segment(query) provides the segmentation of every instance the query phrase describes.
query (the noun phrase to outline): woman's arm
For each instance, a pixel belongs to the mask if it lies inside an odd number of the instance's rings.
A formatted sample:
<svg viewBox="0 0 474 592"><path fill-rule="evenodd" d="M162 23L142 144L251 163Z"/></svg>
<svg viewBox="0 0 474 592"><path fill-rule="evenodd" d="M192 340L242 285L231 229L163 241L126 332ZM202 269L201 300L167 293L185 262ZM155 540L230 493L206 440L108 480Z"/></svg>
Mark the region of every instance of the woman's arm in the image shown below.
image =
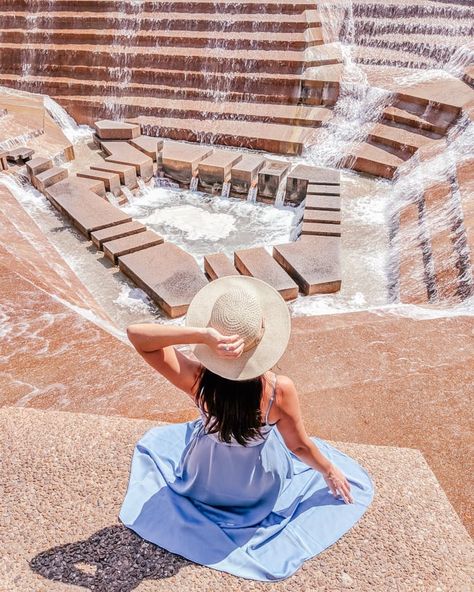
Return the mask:
<svg viewBox="0 0 474 592"><path fill-rule="evenodd" d="M346 503L352 503L349 484L341 471L326 458L308 436L304 426L297 393L294 384L289 378L281 376L278 380L278 388L276 401L279 414L278 429L290 451L309 466L322 473L329 487L334 495L340 494Z"/></svg>
<svg viewBox="0 0 474 592"><path fill-rule="evenodd" d="M243 341L236 335L225 337L212 328L199 328L151 323L131 324L127 329L127 335L132 344L145 361L177 387L193 398L193 387L201 367L198 361L190 358L172 346L190 344L204 344L213 349L222 357L238 357L243 349Z"/></svg>

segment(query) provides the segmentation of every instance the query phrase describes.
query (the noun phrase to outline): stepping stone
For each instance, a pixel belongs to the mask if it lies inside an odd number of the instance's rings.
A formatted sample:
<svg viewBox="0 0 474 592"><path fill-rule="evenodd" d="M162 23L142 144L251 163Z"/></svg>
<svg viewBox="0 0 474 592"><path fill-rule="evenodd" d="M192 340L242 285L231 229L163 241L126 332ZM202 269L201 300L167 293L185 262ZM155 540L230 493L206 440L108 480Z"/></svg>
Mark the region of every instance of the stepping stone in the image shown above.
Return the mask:
<svg viewBox="0 0 474 592"><path fill-rule="evenodd" d="M99 171L87 170L85 171L81 171L77 173L77 177L93 179L102 181L106 190L117 196L121 195L120 178L119 174L109 171Z"/></svg>
<svg viewBox="0 0 474 592"><path fill-rule="evenodd" d="M341 215L339 211L313 210L304 210L303 217L303 221L306 222L316 223L341 224Z"/></svg>
<svg viewBox="0 0 474 592"><path fill-rule="evenodd" d="M162 150L164 142L162 138L143 135L137 137L128 141L131 145L145 154L149 157L155 162L158 160L158 153Z"/></svg>
<svg viewBox="0 0 474 592"><path fill-rule="evenodd" d="M258 173L258 190L257 201L272 201L276 198L281 182L288 170L290 166L289 162L280 161L266 160L265 163Z"/></svg>
<svg viewBox="0 0 474 592"><path fill-rule="evenodd" d="M127 142L115 141L117 142L102 142L102 146L105 152L109 154L105 159L108 162L118 163L124 165L131 165L135 167L136 173L142 177L145 181L149 180L154 174L153 167L153 160L145 154L132 146Z"/></svg>
<svg viewBox="0 0 474 592"><path fill-rule="evenodd" d="M314 195L308 194L305 201L305 211L310 210L321 210L336 211L340 211L341 207L341 197L334 195Z"/></svg>
<svg viewBox="0 0 474 592"><path fill-rule="evenodd" d="M138 251L163 243L163 238L152 231L146 229L145 231L133 234L105 242L102 246L103 246L104 255L112 261L112 262L117 263L117 257Z"/></svg>
<svg viewBox="0 0 474 592"><path fill-rule="evenodd" d="M26 167L29 174L31 178L43 172L53 168L53 162L51 159L42 157L36 157L26 163Z"/></svg>
<svg viewBox="0 0 474 592"><path fill-rule="evenodd" d="M28 160L31 158L35 151L29 148L25 147L19 147L9 151L7 156L7 160L17 163L22 163L20 162Z"/></svg>
<svg viewBox="0 0 474 592"><path fill-rule="evenodd" d="M325 190L332 194L339 194L338 188L340 180L340 175L338 171L319 167L314 167L306 165L298 165L294 170L290 172L287 179L285 199L285 204L298 205L301 203L309 192L318 192L318 186L321 186L321 193ZM333 186L332 189L327 190L328 186Z"/></svg>
<svg viewBox="0 0 474 592"><path fill-rule="evenodd" d="M293 280L266 250L264 247L257 247L234 252L234 265L241 274L257 278L266 282L277 290L285 300L295 299L298 295L298 286Z"/></svg>
<svg viewBox="0 0 474 592"><path fill-rule="evenodd" d="M200 269L193 257L172 243L165 242L159 245L144 249L144 250L119 257L119 268L126 275L139 287L147 293L170 317L174 318L185 314L194 295L207 283L207 279Z"/></svg>
<svg viewBox="0 0 474 592"><path fill-rule="evenodd" d="M32 178L32 183L35 188L42 192L47 188L67 178L68 176L68 170L64 168L60 167L52 167L40 173Z"/></svg>
<svg viewBox="0 0 474 592"><path fill-rule="evenodd" d="M239 162L242 158L242 154L236 151L222 150L215 150L211 155L199 162L198 169L199 180L202 185L211 187L216 183L221 185L229 180L231 170L232 166Z"/></svg>
<svg viewBox="0 0 474 592"><path fill-rule="evenodd" d="M273 246L273 257L288 273L296 281L304 295L309 295L321 293L332 293L340 290L341 284L340 239L335 237L316 237L302 238L296 242Z"/></svg>
<svg viewBox="0 0 474 592"><path fill-rule="evenodd" d="M165 142L163 147L162 158L162 166L166 175L183 184L189 184L192 178L197 173L199 163L212 153L213 149L209 147L173 142Z"/></svg>
<svg viewBox="0 0 474 592"><path fill-rule="evenodd" d="M321 195L340 196L340 185L336 185L314 184L308 184L307 193L309 195Z"/></svg>
<svg viewBox="0 0 474 592"><path fill-rule="evenodd" d="M251 186L257 183L258 179L258 173L264 164L265 162L265 158L259 155L248 154L244 156L238 163L234 164L231 170L231 192L234 193L247 195Z"/></svg>
<svg viewBox="0 0 474 592"><path fill-rule="evenodd" d="M121 184L129 188L130 189L134 189L138 187L137 176L135 167L131 165L120 164L111 162L103 162L103 163L91 165L90 167L92 171L93 170L117 173L119 175Z"/></svg>
<svg viewBox="0 0 474 592"><path fill-rule="evenodd" d="M87 237L93 231L131 221L131 217L90 190L90 180L76 177L71 177L53 185L45 190L45 194L48 199Z"/></svg>
<svg viewBox="0 0 474 592"><path fill-rule="evenodd" d="M101 120L94 123L94 126L100 139L105 140L126 140L140 136L141 133L139 125L119 121L107 120Z"/></svg>
<svg viewBox="0 0 474 592"><path fill-rule="evenodd" d="M323 167L318 167L306 165L298 165L290 174L291 177L302 179L307 179L309 185L340 185L340 170Z"/></svg>
<svg viewBox="0 0 474 592"><path fill-rule="evenodd" d="M301 235L329 236L341 237L341 224L328 223L306 222L304 220L301 231Z"/></svg>
<svg viewBox="0 0 474 592"><path fill-rule="evenodd" d="M239 275L239 273L234 266L231 260L223 253L216 253L214 254L204 256L204 268L205 272L210 279L213 280L221 277L235 275Z"/></svg>
<svg viewBox="0 0 474 592"><path fill-rule="evenodd" d="M146 226L137 221L132 220L132 221L99 230L92 232L90 236L91 240L96 247L101 250L104 243L108 241L125 237L146 231Z"/></svg>

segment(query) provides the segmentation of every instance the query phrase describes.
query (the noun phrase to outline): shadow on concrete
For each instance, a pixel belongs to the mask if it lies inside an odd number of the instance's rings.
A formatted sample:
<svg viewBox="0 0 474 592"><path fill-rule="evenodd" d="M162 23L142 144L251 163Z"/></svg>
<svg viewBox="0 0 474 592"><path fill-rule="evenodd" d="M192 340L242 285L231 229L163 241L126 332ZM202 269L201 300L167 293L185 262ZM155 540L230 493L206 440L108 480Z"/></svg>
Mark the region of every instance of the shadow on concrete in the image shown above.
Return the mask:
<svg viewBox="0 0 474 592"><path fill-rule="evenodd" d="M175 575L183 566L190 565L189 561L146 541L129 529L121 525L114 525L102 529L91 535L88 539L55 547L40 553L30 560L29 564L33 571L50 580L83 587L94 592L132 592L143 580L167 578Z"/></svg>

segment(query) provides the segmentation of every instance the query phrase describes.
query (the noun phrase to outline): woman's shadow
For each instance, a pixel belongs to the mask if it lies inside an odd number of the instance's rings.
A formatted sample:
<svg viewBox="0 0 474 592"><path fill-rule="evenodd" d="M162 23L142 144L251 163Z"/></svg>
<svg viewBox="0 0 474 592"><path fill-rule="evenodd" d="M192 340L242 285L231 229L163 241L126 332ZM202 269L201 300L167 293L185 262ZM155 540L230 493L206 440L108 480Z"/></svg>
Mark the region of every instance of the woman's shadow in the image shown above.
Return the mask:
<svg viewBox="0 0 474 592"><path fill-rule="evenodd" d="M101 529L85 540L52 548L37 555L29 561L31 569L42 576L51 580L83 587L95 592L132 592L144 579L159 579L173 576L184 566L192 563L182 557L169 552L141 538L131 530L118 524Z"/></svg>

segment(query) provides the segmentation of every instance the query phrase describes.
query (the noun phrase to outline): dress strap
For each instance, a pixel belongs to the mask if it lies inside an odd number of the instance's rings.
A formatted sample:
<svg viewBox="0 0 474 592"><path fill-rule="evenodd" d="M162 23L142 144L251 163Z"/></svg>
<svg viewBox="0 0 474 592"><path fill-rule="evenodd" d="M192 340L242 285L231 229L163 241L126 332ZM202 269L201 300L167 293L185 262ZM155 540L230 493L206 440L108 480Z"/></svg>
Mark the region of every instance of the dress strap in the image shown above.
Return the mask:
<svg viewBox="0 0 474 592"><path fill-rule="evenodd" d="M274 378L272 392L270 399L265 416L265 424L268 425L268 420L270 411L275 398L276 387L277 381L277 376L278 375L274 374Z"/></svg>

